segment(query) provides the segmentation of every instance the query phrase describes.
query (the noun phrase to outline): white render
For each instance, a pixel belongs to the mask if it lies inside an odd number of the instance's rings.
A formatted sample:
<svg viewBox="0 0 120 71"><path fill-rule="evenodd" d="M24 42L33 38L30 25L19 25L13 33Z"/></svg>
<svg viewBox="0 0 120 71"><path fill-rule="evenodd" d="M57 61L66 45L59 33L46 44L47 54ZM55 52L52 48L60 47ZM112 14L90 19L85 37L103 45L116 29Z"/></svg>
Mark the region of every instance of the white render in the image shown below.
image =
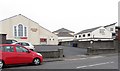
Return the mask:
<svg viewBox="0 0 120 71"><path fill-rule="evenodd" d="M73 41L74 37L58 37L59 42L69 41Z"/></svg>
<svg viewBox="0 0 120 71"><path fill-rule="evenodd" d="M97 29L91 33L93 37L94 35L94 38L112 38L112 33L103 27L101 27ZM102 34L98 31L100 31L100 29L104 29L105 31L104 30L105 34Z"/></svg>
<svg viewBox="0 0 120 71"><path fill-rule="evenodd" d="M115 24L105 27L107 30L113 33L115 33ZM113 31L111 31L111 28L113 28Z"/></svg>
<svg viewBox="0 0 120 71"><path fill-rule="evenodd" d="M97 29L91 32L84 33L75 35L74 38L74 39L78 39L80 41L84 41L97 40L111 40L112 38L112 32L111 32L105 28L103 27L105 26L102 26ZM100 29L103 29L104 30L104 34L102 34L100 33ZM87 35L90 34L90 36ZM78 36L81 35L81 37ZM85 37L82 36L85 35ZM75 37L76 35L77 37L78 38Z"/></svg>
<svg viewBox="0 0 120 71"><path fill-rule="evenodd" d="M57 35L54 34L48 30L42 27L37 23L20 14L15 16L14 16L10 18L0 21L0 27L1 25L0 34L7 34L7 39L14 39L18 41L23 41L30 42L35 45L43 44L40 42L40 38L46 38L47 40L46 46L47 45L58 45L58 39ZM20 37L14 36L14 29L13 31L14 27L15 26L20 25L18 24L22 24L22 25L27 27L27 37L26 35L27 39L17 39Z"/></svg>

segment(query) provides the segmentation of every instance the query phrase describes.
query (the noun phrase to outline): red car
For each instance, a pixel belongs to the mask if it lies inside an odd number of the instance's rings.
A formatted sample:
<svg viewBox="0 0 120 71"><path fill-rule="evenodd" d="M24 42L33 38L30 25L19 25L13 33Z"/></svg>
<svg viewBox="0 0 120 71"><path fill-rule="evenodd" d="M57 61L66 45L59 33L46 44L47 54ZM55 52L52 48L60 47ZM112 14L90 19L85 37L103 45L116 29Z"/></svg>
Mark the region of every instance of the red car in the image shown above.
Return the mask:
<svg viewBox="0 0 120 71"><path fill-rule="evenodd" d="M15 44L0 44L0 66L8 65L17 64L27 64L31 63L35 65L39 65L43 62L43 58L41 54L30 50L26 48L23 46Z"/></svg>

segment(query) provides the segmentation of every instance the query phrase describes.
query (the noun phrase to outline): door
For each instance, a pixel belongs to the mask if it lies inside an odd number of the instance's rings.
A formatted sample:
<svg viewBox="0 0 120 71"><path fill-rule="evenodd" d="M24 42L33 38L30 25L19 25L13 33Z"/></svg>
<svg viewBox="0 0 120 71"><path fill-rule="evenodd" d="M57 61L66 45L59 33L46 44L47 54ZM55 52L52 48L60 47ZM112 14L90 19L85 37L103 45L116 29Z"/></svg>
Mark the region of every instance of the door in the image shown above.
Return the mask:
<svg viewBox="0 0 120 71"><path fill-rule="evenodd" d="M32 53L30 53L28 49L27 49L22 46L18 46L17 44L16 48L16 52L19 64L20 63L31 63L33 59Z"/></svg>
<svg viewBox="0 0 120 71"><path fill-rule="evenodd" d="M14 46L2 46L3 48L2 58L5 62L7 64L16 64L17 62L16 61L17 59L15 51Z"/></svg>

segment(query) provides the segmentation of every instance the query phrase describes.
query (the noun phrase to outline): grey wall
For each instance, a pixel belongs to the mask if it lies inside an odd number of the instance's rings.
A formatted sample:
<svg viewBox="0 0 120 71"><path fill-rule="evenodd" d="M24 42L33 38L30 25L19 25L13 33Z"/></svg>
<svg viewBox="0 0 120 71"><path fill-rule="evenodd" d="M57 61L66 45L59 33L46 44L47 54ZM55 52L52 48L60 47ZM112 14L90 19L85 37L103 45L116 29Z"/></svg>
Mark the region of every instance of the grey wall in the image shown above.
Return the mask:
<svg viewBox="0 0 120 71"><path fill-rule="evenodd" d="M6 43L6 34L0 34L0 44L2 44Z"/></svg>
<svg viewBox="0 0 120 71"><path fill-rule="evenodd" d="M91 41L78 41L66 42L62 42L61 45L66 46L70 46L74 47L85 48L91 47L96 48L116 48L118 46L116 40L113 40L109 41L93 41L92 45L90 42ZM77 46L75 46L75 45L76 45Z"/></svg>

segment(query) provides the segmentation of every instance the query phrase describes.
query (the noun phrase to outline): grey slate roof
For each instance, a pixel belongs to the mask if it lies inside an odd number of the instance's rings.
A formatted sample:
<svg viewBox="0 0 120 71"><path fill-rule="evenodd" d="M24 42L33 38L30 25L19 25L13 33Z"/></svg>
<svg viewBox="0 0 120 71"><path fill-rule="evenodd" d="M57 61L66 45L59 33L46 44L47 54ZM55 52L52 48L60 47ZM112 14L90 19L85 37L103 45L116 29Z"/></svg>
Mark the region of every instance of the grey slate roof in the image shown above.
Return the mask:
<svg viewBox="0 0 120 71"><path fill-rule="evenodd" d="M108 27L116 24L118 22L108 25L104 26L104 27Z"/></svg>
<svg viewBox="0 0 120 71"><path fill-rule="evenodd" d="M101 27L100 25L99 27L97 27L89 29L84 30L76 34L77 36L79 34L91 32Z"/></svg>
<svg viewBox="0 0 120 71"><path fill-rule="evenodd" d="M57 34L55 34L59 37L74 37L74 35L72 35L67 32L60 32Z"/></svg>
<svg viewBox="0 0 120 71"><path fill-rule="evenodd" d="M74 32L64 28L60 28L62 29L59 29L53 32L53 33L57 33L62 32L74 33Z"/></svg>

